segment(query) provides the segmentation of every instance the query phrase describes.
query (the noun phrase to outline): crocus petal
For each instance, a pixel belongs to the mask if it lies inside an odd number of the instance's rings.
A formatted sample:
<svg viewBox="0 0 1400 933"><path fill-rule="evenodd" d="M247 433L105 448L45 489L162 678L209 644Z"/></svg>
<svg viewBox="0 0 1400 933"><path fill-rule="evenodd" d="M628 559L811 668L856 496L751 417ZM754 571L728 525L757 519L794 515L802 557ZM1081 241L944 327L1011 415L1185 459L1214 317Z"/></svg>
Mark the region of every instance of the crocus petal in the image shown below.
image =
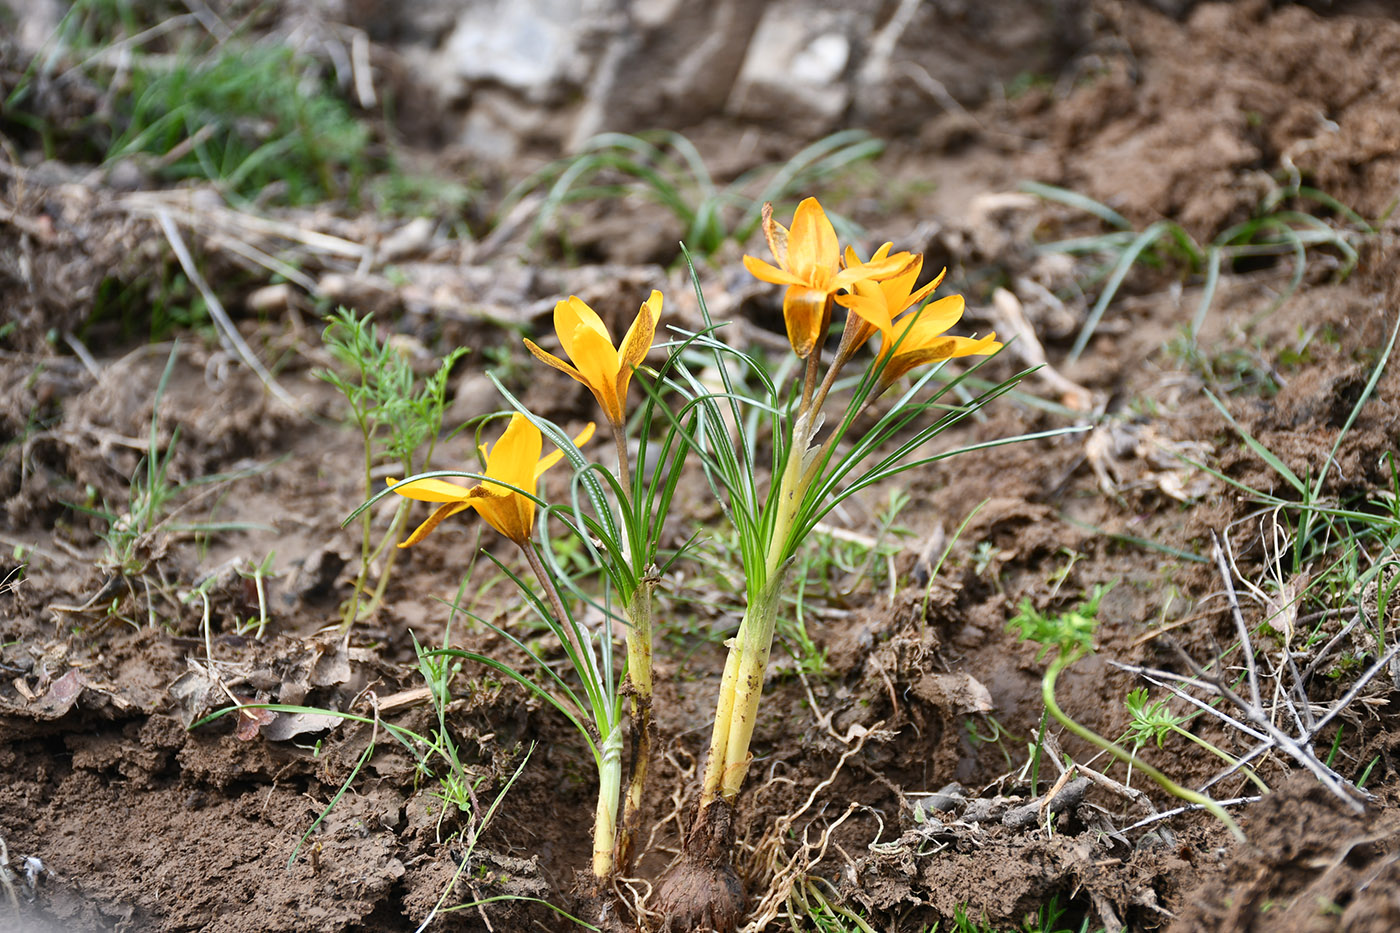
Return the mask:
<svg viewBox="0 0 1400 933"><path fill-rule="evenodd" d="M468 508L468 503L465 497L460 500L441 505L405 540L397 545L400 548L407 548L419 542L437 527L443 520ZM420 482L432 482L426 480Z"/></svg>
<svg viewBox="0 0 1400 933"><path fill-rule="evenodd" d="M888 305L893 316L908 308L914 303L912 293L917 282L922 266L922 255L915 253L915 260L903 271L879 282L879 286L886 296Z"/></svg>
<svg viewBox="0 0 1400 933"><path fill-rule="evenodd" d="M893 330L894 325L892 313L886 295L877 283L868 280L854 283L855 291L851 294L835 296L836 302L846 307L870 324L874 328L887 335Z"/></svg>
<svg viewBox="0 0 1400 933"><path fill-rule="evenodd" d="M830 283L830 289L848 288L855 282L867 279L880 281L900 274L908 269L914 262L921 261L921 256L902 251L893 255L844 269L835 275Z"/></svg>
<svg viewBox="0 0 1400 933"><path fill-rule="evenodd" d="M542 434L527 418L517 413L512 415L507 427L488 455L485 475L509 485L533 492L534 488L534 471L542 450ZM488 485L483 491L498 495L510 494L510 490L504 487ZM472 489L472 494L476 494L481 487Z"/></svg>
<svg viewBox="0 0 1400 933"><path fill-rule="evenodd" d="M932 302L920 310L910 312L901 318L898 331L904 335L901 350L906 344L911 349L930 344L935 338L939 337L961 320L965 309L965 301L962 295L951 295Z"/></svg>
<svg viewBox="0 0 1400 933"><path fill-rule="evenodd" d="M538 481L539 477L558 462L564 455L563 451L556 449L539 460L535 470L535 480ZM580 434L573 441L574 445L581 448L593 435L596 427L595 423L590 422Z"/></svg>
<svg viewBox="0 0 1400 933"><path fill-rule="evenodd" d="M423 479L411 482L392 490L396 494L419 501L444 503L462 500L468 496L469 488L439 479ZM389 476L386 480L386 486L393 487L399 480Z"/></svg>
<svg viewBox="0 0 1400 933"><path fill-rule="evenodd" d="M623 419L622 403L618 393L619 361L617 351L606 338L590 328L581 325L574 330L573 341L575 351L572 355L587 384L609 421L614 424L621 424Z"/></svg>
<svg viewBox="0 0 1400 933"><path fill-rule="evenodd" d="M480 487L480 494L469 499L462 506L474 508L486 522L503 535L523 547L527 544L533 524L534 504L532 500L510 491L501 494Z"/></svg>
<svg viewBox="0 0 1400 933"><path fill-rule="evenodd" d="M743 259L744 266L749 273L761 281L773 284L802 286L807 284L805 280L792 273L776 267L764 261L751 256L745 255Z"/></svg>
<svg viewBox="0 0 1400 933"><path fill-rule="evenodd" d="M807 198L800 203L795 211L788 248L788 260L786 267L815 287L822 287L838 271L841 256L834 228L816 198Z"/></svg>
<svg viewBox="0 0 1400 933"><path fill-rule="evenodd" d="M587 380L583 376L576 368L563 360L545 351L526 337L524 341L527 348L537 359L554 368L569 375L581 383L587 384Z"/></svg>
<svg viewBox="0 0 1400 933"><path fill-rule="evenodd" d="M859 266L863 264L853 246L848 245L844 253L845 265L849 267ZM882 260L888 256L889 252L893 245L892 242L886 242L879 247L872 257L871 262Z"/></svg>
<svg viewBox="0 0 1400 933"><path fill-rule="evenodd" d="M790 237L788 229L772 219L772 204L766 201L762 208L762 227L771 252L780 267L790 268L788 264L788 246Z"/></svg>
<svg viewBox="0 0 1400 933"><path fill-rule="evenodd" d="M616 381L618 398L625 404L627 392L633 370L644 360L652 345L663 301L661 292L653 290L646 302L641 305L637 316L625 337L620 352L619 369Z"/></svg>
<svg viewBox="0 0 1400 933"><path fill-rule="evenodd" d="M917 306L940 285L946 273L946 269L941 271L934 279L921 288L909 295L902 302L901 311ZM918 279L916 274L914 280ZM909 284L912 285L912 279Z"/></svg>
<svg viewBox="0 0 1400 933"><path fill-rule="evenodd" d="M417 480L403 487L412 498L444 502L400 547L408 547L418 542L446 518L468 508L475 509L488 524L521 546L527 546L532 531L536 505L532 498L540 475L561 458L562 452L557 450L541 459L542 435L532 422L520 414L513 414L505 430L489 453L482 449L487 461L485 475L498 482L485 482L469 489L436 479ZM593 436L595 425L591 422L573 442L580 446Z"/></svg>
<svg viewBox="0 0 1400 933"><path fill-rule="evenodd" d="M575 296L556 303L554 314L555 329L565 353L582 372L579 354L576 350L574 336L581 327L595 332L611 347L612 338L605 324L596 312L584 302Z"/></svg>
<svg viewBox="0 0 1400 933"><path fill-rule="evenodd" d="M1003 348L1004 344L997 340L994 331L985 337L979 338L953 337L955 345L949 358L957 358L975 355L988 355L997 352Z"/></svg>
<svg viewBox="0 0 1400 933"><path fill-rule="evenodd" d="M994 353L1003 347L992 332L986 337L977 339L953 336L939 338L931 344L908 351L898 350L887 364L881 376L882 383L888 385L918 366L953 358Z"/></svg>
<svg viewBox="0 0 1400 933"><path fill-rule="evenodd" d="M783 312L790 342L798 358L806 359L823 336L825 312L829 294L826 290L793 286L786 290Z"/></svg>

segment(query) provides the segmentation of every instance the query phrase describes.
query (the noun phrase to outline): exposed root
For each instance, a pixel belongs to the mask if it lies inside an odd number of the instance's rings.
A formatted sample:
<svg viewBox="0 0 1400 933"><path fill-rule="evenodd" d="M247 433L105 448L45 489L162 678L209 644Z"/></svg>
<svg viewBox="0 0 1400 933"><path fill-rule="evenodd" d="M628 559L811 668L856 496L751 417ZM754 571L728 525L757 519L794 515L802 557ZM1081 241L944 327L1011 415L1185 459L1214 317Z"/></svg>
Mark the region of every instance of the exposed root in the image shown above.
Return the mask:
<svg viewBox="0 0 1400 933"><path fill-rule="evenodd" d="M825 857L833 832L847 820L861 805L855 801L850 802L842 815L824 828L815 842L808 838L809 825L803 832L802 843L794 853L786 855L785 844L796 821L812 808L823 791L832 785L847 762L861 751L871 736L889 734L879 732L882 722L868 729L854 724L841 740L847 747L827 777L814 787L801 807L776 821L756 846L751 862L755 869L750 872L750 879L765 878L765 889L744 929L744 933L758 933L781 914L783 908L794 895L794 891L803 885L809 870Z"/></svg>

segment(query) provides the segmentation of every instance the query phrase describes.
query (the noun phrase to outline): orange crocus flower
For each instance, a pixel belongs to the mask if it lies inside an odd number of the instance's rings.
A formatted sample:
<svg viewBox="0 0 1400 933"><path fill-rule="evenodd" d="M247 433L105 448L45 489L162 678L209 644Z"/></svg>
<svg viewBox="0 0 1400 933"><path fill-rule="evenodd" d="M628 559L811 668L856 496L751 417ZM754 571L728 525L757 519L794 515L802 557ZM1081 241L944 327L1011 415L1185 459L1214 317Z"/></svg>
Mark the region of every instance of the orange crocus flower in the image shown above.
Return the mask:
<svg viewBox="0 0 1400 933"><path fill-rule="evenodd" d="M832 296L862 280L881 280L902 272L915 257L905 251L870 263L844 267L834 228L816 198L806 198L796 208L791 231L772 219L771 205L765 204L763 215L764 231L777 266L748 255L743 256L745 268L761 281L788 286L784 299L783 311L790 343L799 358L806 359L824 338L829 316L829 302Z"/></svg>
<svg viewBox="0 0 1400 933"><path fill-rule="evenodd" d="M847 323L853 334L851 348L861 344L878 330L883 337L879 357L885 361L881 377L881 385L888 386L917 366L950 358L993 353L1002 347L993 334L977 339L946 335L946 331L958 323L964 313L965 303L961 295L947 296L929 304L920 311L911 311L942 282L943 272L921 289L912 290L921 269L922 257L916 257L916 261L908 270L882 282L862 281L854 284L852 294L840 296L836 299L860 319ZM875 255L874 261L890 248L887 243ZM856 261L854 252L848 249L848 263Z"/></svg>

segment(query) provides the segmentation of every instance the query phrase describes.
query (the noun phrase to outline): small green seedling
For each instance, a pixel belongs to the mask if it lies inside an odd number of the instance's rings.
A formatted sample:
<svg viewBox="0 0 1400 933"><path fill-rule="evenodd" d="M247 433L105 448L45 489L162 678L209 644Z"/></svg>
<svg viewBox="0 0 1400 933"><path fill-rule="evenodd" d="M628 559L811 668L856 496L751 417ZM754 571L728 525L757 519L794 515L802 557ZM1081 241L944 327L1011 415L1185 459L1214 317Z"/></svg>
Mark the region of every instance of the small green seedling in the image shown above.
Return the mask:
<svg viewBox="0 0 1400 933"><path fill-rule="evenodd" d="M1009 627L1019 628L1022 639L1039 643L1042 647L1037 657L1042 659L1053 650L1056 655L1042 678L1042 696L1046 712L1073 734L1106 752L1123 763L1138 768L1170 794L1206 809L1226 826L1237 840L1244 841L1244 836L1237 824L1219 804L1205 795L1178 785L1159 770L1137 758L1132 753L1072 719L1059 707L1055 694L1057 677L1067 668L1094 650L1093 640L1100 603L1110 587L1096 586L1090 598L1075 608L1057 615L1046 615L1035 609L1029 599L1023 600L1018 614L1010 620Z"/></svg>
<svg viewBox="0 0 1400 933"><path fill-rule="evenodd" d="M1135 752L1151 742L1161 748L1166 736L1173 733L1189 740L1234 767L1240 768L1262 793L1268 794L1271 790L1254 772L1219 747L1184 728L1183 724L1188 723L1191 717L1186 715L1178 716L1171 712L1165 700L1148 704L1149 692L1146 687L1139 687L1130 692L1124 703L1131 717L1128 737L1132 743Z"/></svg>
<svg viewBox="0 0 1400 933"><path fill-rule="evenodd" d="M255 638L261 639L268 621L268 606L265 581L276 576L271 570L272 563L275 558L275 551L270 551L261 562L250 567L239 567L237 571L241 577L253 580L258 600L259 611L256 623ZM254 627L254 621L250 620L240 630L240 634Z"/></svg>

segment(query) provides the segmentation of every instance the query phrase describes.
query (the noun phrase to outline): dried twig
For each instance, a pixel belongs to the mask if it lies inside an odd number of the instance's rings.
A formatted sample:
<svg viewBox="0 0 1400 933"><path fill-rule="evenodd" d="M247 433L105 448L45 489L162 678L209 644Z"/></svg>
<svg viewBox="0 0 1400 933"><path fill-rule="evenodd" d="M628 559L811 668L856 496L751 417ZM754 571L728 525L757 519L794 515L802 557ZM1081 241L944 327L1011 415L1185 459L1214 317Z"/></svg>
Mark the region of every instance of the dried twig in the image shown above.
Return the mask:
<svg viewBox="0 0 1400 933"><path fill-rule="evenodd" d="M1326 714L1317 722L1308 735L1309 742L1334 718L1356 699L1362 689L1400 653L1400 643L1392 647L1357 679L1356 683L1340 698L1336 701Z"/></svg>
<svg viewBox="0 0 1400 933"><path fill-rule="evenodd" d="M1339 644L1358 626L1365 620L1362 613L1358 611L1351 620L1318 651L1313 659L1302 673L1301 679L1304 686L1308 683L1322 663L1326 661L1336 649Z"/></svg>
<svg viewBox="0 0 1400 933"><path fill-rule="evenodd" d="M1365 688L1400 652L1400 645L1391 647L1321 716L1316 719L1305 689L1322 658L1317 658L1301 672L1285 645L1283 661L1268 673L1277 682L1273 703L1286 705L1297 735L1293 735L1281 728L1264 704L1254 646L1234 586L1233 558L1226 543L1213 533L1213 552L1245 660L1249 699L1239 696L1218 673L1208 672L1178 646L1177 651L1190 672L1189 676L1141 666L1112 662L1114 666L1139 676L1256 741L1257 745L1203 785L1204 791L1275 748L1311 772L1330 791L1355 812L1364 812L1364 801L1372 797L1320 760L1312 746L1320 731L1352 704ZM1192 694L1192 690L1221 698L1235 710L1236 716ZM1354 620L1322 649L1322 656L1328 655L1358 620ZM1247 802L1253 798L1240 798L1237 802Z"/></svg>
<svg viewBox="0 0 1400 933"><path fill-rule="evenodd" d="M1073 768L1085 777L1114 794L1140 806L1149 813L1157 812L1150 798L1145 792L1121 783L1083 764L1075 762ZM1045 749L1049 754L1049 759L1057 765L1064 755L1063 751L1053 733L1047 731L1044 738Z"/></svg>
<svg viewBox="0 0 1400 933"><path fill-rule="evenodd" d="M1200 683L1195 677L1187 677L1169 672L1110 660L1110 664L1119 669L1142 677L1154 685L1166 689L1203 712L1219 719L1239 731L1251 736L1260 741L1268 741L1267 736L1224 712L1218 708L1200 700L1176 685L1173 681L1190 685L1212 694L1218 694L1213 685Z"/></svg>
<svg viewBox="0 0 1400 933"><path fill-rule="evenodd" d="M1273 724L1261 706L1249 703L1235 693L1219 678L1209 674L1183 651L1180 656L1200 681L1212 684L1221 695L1243 713L1248 721L1266 734L1273 744L1311 772L1335 795L1357 813L1364 812L1364 805L1354 794L1369 800L1371 795L1353 785L1318 759L1311 749L1311 736L1306 736L1301 740L1295 739Z"/></svg>
<svg viewBox="0 0 1400 933"><path fill-rule="evenodd" d="M1154 814L1124 828L1121 832L1126 833L1153 823L1187 812L1203 809L1200 804L1188 804ZM1263 797L1255 795L1215 801L1221 806L1231 806L1257 802Z"/></svg>

